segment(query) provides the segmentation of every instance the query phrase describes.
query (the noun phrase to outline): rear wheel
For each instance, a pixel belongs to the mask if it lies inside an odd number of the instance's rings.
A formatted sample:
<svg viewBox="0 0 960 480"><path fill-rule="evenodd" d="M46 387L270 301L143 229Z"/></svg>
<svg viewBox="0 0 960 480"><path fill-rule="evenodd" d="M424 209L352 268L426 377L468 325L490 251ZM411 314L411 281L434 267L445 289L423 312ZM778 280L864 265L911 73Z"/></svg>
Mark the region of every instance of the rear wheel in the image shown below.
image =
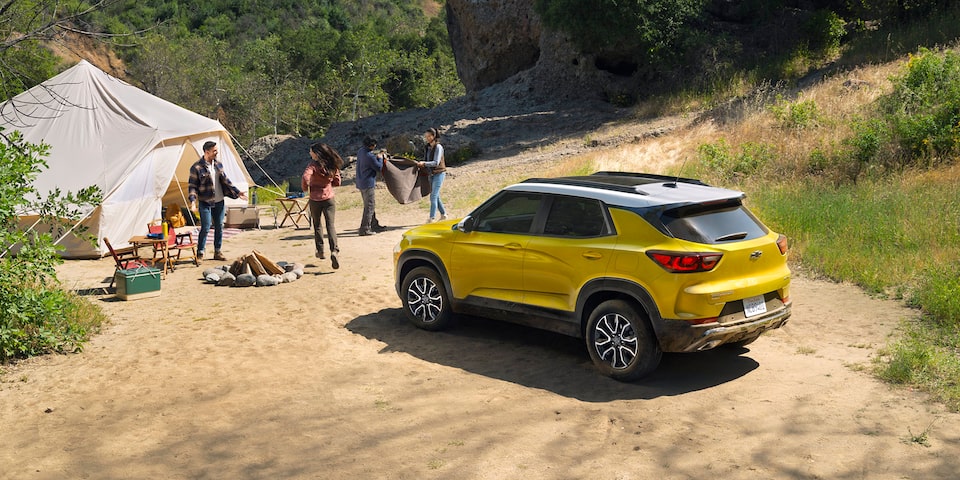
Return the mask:
<svg viewBox="0 0 960 480"><path fill-rule="evenodd" d="M631 304L622 300L609 300L600 304L591 314L587 325L586 342L591 358L603 374L621 381L630 381L638 379L656 370L662 356L661 351L647 319Z"/></svg>
<svg viewBox="0 0 960 480"><path fill-rule="evenodd" d="M412 270L404 277L401 290L404 311L409 321L419 328L432 331L441 330L450 325L452 314L447 293L439 274L434 269L427 267L417 267Z"/></svg>

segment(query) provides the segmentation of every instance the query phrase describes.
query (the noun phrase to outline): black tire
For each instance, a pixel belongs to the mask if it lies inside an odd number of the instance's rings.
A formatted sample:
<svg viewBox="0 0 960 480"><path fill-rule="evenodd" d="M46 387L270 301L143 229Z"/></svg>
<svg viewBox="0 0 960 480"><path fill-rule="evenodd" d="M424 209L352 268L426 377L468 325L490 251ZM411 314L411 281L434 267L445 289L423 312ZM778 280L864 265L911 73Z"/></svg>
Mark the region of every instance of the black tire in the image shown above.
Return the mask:
<svg viewBox="0 0 960 480"><path fill-rule="evenodd" d="M620 381L631 381L636 380L654 371L660 363L662 353L648 320L631 304L622 300L609 300L600 304L590 315L585 336L586 344L593 362L603 374Z"/></svg>
<svg viewBox="0 0 960 480"><path fill-rule="evenodd" d="M419 328L431 331L442 330L450 325L452 318L452 313L447 293L440 275L434 269L427 267L417 267L410 271L403 279L401 292L404 312L409 321Z"/></svg>

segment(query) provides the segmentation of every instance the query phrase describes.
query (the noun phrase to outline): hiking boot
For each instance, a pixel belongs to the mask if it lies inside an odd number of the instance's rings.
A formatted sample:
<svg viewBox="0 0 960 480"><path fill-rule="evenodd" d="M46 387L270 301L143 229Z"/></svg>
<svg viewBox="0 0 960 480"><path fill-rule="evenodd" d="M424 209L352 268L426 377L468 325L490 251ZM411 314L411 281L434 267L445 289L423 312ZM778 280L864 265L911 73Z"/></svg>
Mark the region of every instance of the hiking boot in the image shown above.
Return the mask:
<svg viewBox="0 0 960 480"><path fill-rule="evenodd" d="M213 259L219 261L224 261L228 260L226 258L221 252L217 251L218 252L215 252Z"/></svg>
<svg viewBox="0 0 960 480"><path fill-rule="evenodd" d="M324 253L320 251L316 251L315 253L315 257L319 259L324 259L326 258Z"/></svg>
<svg viewBox="0 0 960 480"><path fill-rule="evenodd" d="M378 232L372 231L359 231L358 235L361 236L368 236L376 234Z"/></svg>
<svg viewBox="0 0 960 480"><path fill-rule="evenodd" d="M336 252L332 252L331 257L331 264L333 269L339 269L339 264L338 257Z"/></svg>
<svg viewBox="0 0 960 480"><path fill-rule="evenodd" d="M439 219L442 221L447 219L447 215L445 214L441 214Z"/></svg>

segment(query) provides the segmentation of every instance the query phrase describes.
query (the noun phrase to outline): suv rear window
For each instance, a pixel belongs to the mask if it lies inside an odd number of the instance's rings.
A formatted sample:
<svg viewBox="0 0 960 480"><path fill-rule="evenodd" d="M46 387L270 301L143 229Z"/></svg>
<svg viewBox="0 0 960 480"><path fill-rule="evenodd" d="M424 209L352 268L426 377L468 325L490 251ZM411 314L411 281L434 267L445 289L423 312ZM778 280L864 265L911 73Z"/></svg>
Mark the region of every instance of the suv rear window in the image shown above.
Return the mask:
<svg viewBox="0 0 960 480"><path fill-rule="evenodd" d="M667 233L676 238L689 241L706 244L715 244L754 239L766 235L768 231L758 219L737 199L717 204L702 204L685 206L664 211L660 217L661 222Z"/></svg>

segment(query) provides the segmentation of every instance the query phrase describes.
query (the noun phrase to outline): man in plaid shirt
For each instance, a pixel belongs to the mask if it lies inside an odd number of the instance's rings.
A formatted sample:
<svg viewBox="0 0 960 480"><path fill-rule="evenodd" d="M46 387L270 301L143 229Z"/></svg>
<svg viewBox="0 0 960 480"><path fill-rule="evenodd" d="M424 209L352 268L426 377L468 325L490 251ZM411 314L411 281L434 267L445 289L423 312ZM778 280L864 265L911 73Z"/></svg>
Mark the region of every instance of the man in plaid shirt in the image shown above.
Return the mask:
<svg viewBox="0 0 960 480"><path fill-rule="evenodd" d="M190 168L189 183L189 195L188 200L191 205L191 209L195 211L199 210L201 225L197 246L198 258L203 259L208 232L212 222L214 229L214 260L225 261L226 259L221 252L223 227L225 211L224 197L247 199L246 193L239 191L225 174L222 163L217 161L218 149L215 142L208 141L203 144L203 156Z"/></svg>

